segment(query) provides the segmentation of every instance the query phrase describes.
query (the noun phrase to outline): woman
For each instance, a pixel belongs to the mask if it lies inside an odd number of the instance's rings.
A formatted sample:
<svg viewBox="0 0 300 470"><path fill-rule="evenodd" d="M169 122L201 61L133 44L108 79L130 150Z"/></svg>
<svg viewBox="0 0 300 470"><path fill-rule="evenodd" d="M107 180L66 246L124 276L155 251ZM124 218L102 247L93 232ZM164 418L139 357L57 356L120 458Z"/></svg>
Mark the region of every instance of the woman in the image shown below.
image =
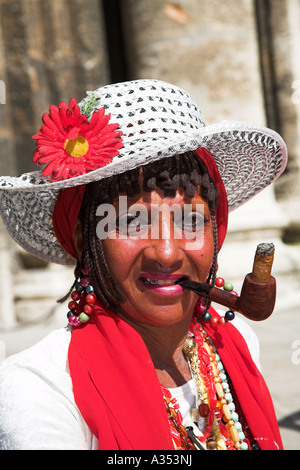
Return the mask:
<svg viewBox="0 0 300 470"><path fill-rule="evenodd" d="M271 130L237 122L205 126L201 114L193 100L185 91L164 82L153 80L137 80L103 87L88 95L78 106L75 100L49 109L38 134L34 162L45 167L43 171L23 175L19 178L0 178L1 213L8 230L18 243L34 255L62 264L76 263L74 283L68 308L69 328L56 331L31 349L7 359L1 369L0 420L0 440L3 449L158 449L217 450L281 449L282 445L269 393L249 350L256 354L248 328L229 311L221 318L205 300L176 282L183 277L203 283L215 284L217 275L217 256L226 235L228 211L244 203L280 175L286 166L286 147L280 136Z"/></svg>

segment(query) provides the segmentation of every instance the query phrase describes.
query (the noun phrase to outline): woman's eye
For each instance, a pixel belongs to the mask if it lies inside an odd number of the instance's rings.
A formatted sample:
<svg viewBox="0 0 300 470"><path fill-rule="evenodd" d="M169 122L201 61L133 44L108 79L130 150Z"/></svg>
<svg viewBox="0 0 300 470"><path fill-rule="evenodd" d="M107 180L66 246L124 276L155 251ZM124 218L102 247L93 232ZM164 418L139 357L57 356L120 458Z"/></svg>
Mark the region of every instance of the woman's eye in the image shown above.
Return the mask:
<svg viewBox="0 0 300 470"><path fill-rule="evenodd" d="M200 230L202 230L205 223L206 222L204 217L203 214L198 213L194 212L195 213L189 213L187 214L185 213L183 218L181 222L181 225L184 231L191 232L197 232Z"/></svg>
<svg viewBox="0 0 300 470"><path fill-rule="evenodd" d="M122 216L117 218L116 221L116 226L117 228L128 227L128 226L136 217L132 215L126 214Z"/></svg>
<svg viewBox="0 0 300 470"><path fill-rule="evenodd" d="M133 215L129 214L125 214L116 220L116 228L119 234L127 235L133 237L137 235L144 230L148 229L149 223L148 218L144 217L139 213Z"/></svg>

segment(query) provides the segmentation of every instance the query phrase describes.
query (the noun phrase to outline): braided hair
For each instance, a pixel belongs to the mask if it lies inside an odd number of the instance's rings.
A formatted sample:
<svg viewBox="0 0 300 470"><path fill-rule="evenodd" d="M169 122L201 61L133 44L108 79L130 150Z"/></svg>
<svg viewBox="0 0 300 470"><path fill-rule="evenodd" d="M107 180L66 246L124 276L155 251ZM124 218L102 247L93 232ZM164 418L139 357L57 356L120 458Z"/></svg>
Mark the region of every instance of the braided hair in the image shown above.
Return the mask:
<svg viewBox="0 0 300 470"><path fill-rule="evenodd" d="M104 255L102 244L96 233L97 220L95 214L99 204L109 203L120 195L125 193L128 197L132 197L140 193L142 189L148 192L160 187L165 197L174 197L179 187L183 188L188 197L194 197L197 191L197 187L201 187L201 195L207 201L211 214L213 226L214 248L213 261L209 279L213 283L215 282L217 266L218 240L215 212L218 204L218 191L205 165L195 152L191 151L148 164L142 167L142 181L143 187L141 188L140 167L130 170L122 174L118 174L100 181L89 183L86 188L79 216L82 226L83 247L81 259L78 259L75 271L75 281L81 277L85 266L90 276L96 294L101 303L112 311L117 313L119 304L125 301L111 274Z"/></svg>

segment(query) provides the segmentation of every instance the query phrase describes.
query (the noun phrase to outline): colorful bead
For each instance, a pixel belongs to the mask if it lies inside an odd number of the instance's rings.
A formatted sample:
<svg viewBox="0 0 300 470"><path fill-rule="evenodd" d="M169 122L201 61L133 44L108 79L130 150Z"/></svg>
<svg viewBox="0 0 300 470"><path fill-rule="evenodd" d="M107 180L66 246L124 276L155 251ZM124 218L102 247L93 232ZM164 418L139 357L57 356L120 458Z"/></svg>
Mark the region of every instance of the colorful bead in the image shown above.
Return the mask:
<svg viewBox="0 0 300 470"><path fill-rule="evenodd" d="M83 278L80 281L81 286L84 288L85 288L89 285L90 279L87 277Z"/></svg>
<svg viewBox="0 0 300 470"><path fill-rule="evenodd" d="M240 449L243 450L248 450L248 444L246 442L242 442Z"/></svg>
<svg viewBox="0 0 300 470"><path fill-rule="evenodd" d="M211 324L209 325L213 328L216 328L218 325L219 324L218 317L212 316L209 323Z"/></svg>
<svg viewBox="0 0 300 470"><path fill-rule="evenodd" d="M225 320L226 322L231 321L235 318L235 314L234 312L229 310L229 311L226 312L224 318L225 316Z"/></svg>
<svg viewBox="0 0 300 470"><path fill-rule="evenodd" d="M68 319L70 324L73 325L75 321L77 318L74 314L68 317Z"/></svg>
<svg viewBox="0 0 300 470"><path fill-rule="evenodd" d="M80 292L76 290L77 291L72 292L71 297L74 301L78 301L79 300L81 296Z"/></svg>
<svg viewBox="0 0 300 470"><path fill-rule="evenodd" d="M224 390L225 391L229 389L229 386L227 382L224 382L222 385L222 386Z"/></svg>
<svg viewBox="0 0 300 470"><path fill-rule="evenodd" d="M76 310L77 304L75 301L70 301L68 304L69 311L70 310Z"/></svg>
<svg viewBox="0 0 300 470"><path fill-rule="evenodd" d="M79 281L78 280L75 284L75 290L78 292L80 292L84 290L84 289Z"/></svg>
<svg viewBox="0 0 300 470"><path fill-rule="evenodd" d="M94 294L90 293L86 296L86 302L89 304L95 304L96 302L96 296Z"/></svg>
<svg viewBox="0 0 300 470"><path fill-rule="evenodd" d="M73 321L72 325L75 327L80 326L81 324L80 320L76 317L75 318Z"/></svg>
<svg viewBox="0 0 300 470"><path fill-rule="evenodd" d="M229 291L233 291L233 285L232 283L227 281L227 282L224 283L223 288L225 290L231 292Z"/></svg>
<svg viewBox="0 0 300 470"><path fill-rule="evenodd" d="M208 405L204 403L203 403L201 404L200 404L198 409L199 411L199 415L202 417L207 417L209 413L210 410Z"/></svg>
<svg viewBox="0 0 300 470"><path fill-rule="evenodd" d="M203 321L208 322L209 322L211 318L211 314L208 312L207 312L203 315L202 319Z"/></svg>
<svg viewBox="0 0 300 470"><path fill-rule="evenodd" d="M94 306L90 304L85 304L87 305L84 305L83 309L86 314L88 315L92 314L93 310L94 310Z"/></svg>
<svg viewBox="0 0 300 470"><path fill-rule="evenodd" d="M218 325L221 326L225 325L227 323L225 319L225 317L220 316L218 319Z"/></svg>
<svg viewBox="0 0 300 470"><path fill-rule="evenodd" d="M85 290L87 294L93 293L94 291L94 290L93 286L89 285L88 285Z"/></svg>
<svg viewBox="0 0 300 470"><path fill-rule="evenodd" d="M215 439L208 439L207 444L208 451L209 450L215 450L217 447L217 443Z"/></svg>
<svg viewBox="0 0 300 470"><path fill-rule="evenodd" d="M85 313L81 313L78 318L81 323L87 323L85 322L89 321L89 316Z"/></svg>
<svg viewBox="0 0 300 470"><path fill-rule="evenodd" d="M215 284L216 286L220 288L221 286L222 288L225 282L223 278L220 277L216 279Z"/></svg>

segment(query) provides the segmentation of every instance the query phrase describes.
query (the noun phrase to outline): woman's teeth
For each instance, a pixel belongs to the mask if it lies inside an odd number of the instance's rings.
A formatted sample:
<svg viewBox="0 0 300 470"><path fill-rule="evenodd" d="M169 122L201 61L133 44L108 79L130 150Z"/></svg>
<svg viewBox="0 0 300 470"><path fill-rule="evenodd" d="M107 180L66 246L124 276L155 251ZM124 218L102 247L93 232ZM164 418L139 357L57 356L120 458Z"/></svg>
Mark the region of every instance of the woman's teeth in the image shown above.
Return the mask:
<svg viewBox="0 0 300 470"><path fill-rule="evenodd" d="M160 286L173 285L174 285L174 280L164 280L149 278L143 278L143 281L147 284Z"/></svg>

